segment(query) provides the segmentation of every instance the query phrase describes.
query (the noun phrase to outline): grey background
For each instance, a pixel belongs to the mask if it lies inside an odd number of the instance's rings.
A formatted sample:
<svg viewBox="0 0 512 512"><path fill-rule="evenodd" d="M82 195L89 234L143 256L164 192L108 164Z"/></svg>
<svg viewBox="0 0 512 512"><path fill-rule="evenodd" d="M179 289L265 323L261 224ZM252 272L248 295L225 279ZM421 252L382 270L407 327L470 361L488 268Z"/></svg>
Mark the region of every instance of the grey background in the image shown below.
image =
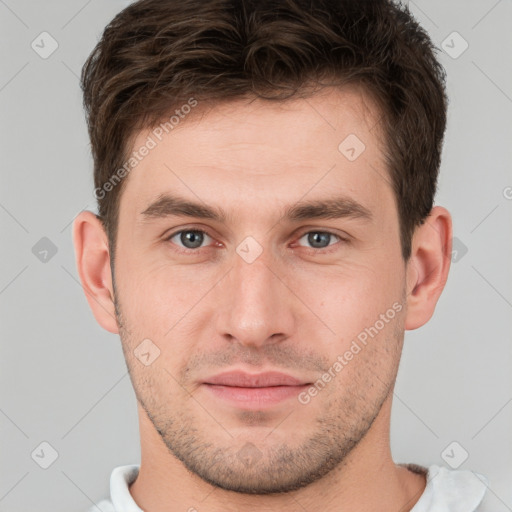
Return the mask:
<svg viewBox="0 0 512 512"><path fill-rule="evenodd" d="M81 209L94 210L92 167L78 81L79 70L107 22L129 2L118 0L54 0L50 1L0 0L1 67L0 72L1 148L0 224L2 231L0 279L1 342L0 397L1 458L0 512L84 510L109 493L109 476L115 466L140 462L136 403L118 337L101 329L93 318L78 279L71 237L71 222ZM448 282L432 320L420 330L408 332L395 394L392 422L392 448L395 461L447 465L446 452L457 462L468 452L468 459L459 467L487 475L495 511L512 510L512 328L512 188L512 91L512 72L510 62L512 47L512 5L510 0L417 0L409 2L412 11L440 49L444 43L452 56L443 50L439 57L448 74L449 116L437 202L452 212L457 248ZM44 60L30 45L45 30L59 43L56 51ZM52 449L59 457L45 470L39 465L51 462ZM456 30L470 46L454 59L463 47Z"/></svg>

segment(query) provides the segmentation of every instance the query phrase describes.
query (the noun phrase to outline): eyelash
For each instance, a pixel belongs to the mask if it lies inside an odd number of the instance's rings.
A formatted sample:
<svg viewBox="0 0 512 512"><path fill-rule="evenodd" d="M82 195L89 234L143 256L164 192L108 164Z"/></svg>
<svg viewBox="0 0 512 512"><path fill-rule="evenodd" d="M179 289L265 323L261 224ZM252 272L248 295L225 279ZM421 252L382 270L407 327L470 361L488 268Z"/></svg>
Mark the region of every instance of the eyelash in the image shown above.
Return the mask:
<svg viewBox="0 0 512 512"><path fill-rule="evenodd" d="M341 236L328 230L310 230L302 233L297 240L298 240L311 233L315 233L328 234L339 239L339 242L344 243L349 243L348 239ZM189 228L187 229L182 229L174 232L166 237L163 241L169 242L177 235L186 232L190 232L201 233L213 239L214 238L205 231L200 229ZM335 243L323 248L318 249L312 248L305 248L317 254L328 254L337 250L337 244ZM206 249L208 247L200 247L196 249L192 249L181 247L175 244L176 250L179 253L184 254L199 253L202 249ZM329 247L334 247L334 249L329 249Z"/></svg>

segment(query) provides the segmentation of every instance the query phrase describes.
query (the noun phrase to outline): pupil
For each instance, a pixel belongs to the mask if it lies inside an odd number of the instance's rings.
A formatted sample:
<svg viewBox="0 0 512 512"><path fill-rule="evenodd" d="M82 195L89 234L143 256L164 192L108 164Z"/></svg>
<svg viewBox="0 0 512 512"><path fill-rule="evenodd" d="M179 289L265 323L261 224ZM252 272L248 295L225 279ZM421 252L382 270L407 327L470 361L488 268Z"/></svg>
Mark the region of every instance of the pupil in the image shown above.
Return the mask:
<svg viewBox="0 0 512 512"><path fill-rule="evenodd" d="M320 246L317 244L322 244L323 241L327 244L324 247L329 245L329 240L330 234L328 233L322 233L316 232L318 233L310 233L308 236L308 241L313 247L317 248Z"/></svg>
<svg viewBox="0 0 512 512"><path fill-rule="evenodd" d="M180 238L182 243L188 248L196 248L201 246L202 242L202 233L195 231L187 231L182 233Z"/></svg>

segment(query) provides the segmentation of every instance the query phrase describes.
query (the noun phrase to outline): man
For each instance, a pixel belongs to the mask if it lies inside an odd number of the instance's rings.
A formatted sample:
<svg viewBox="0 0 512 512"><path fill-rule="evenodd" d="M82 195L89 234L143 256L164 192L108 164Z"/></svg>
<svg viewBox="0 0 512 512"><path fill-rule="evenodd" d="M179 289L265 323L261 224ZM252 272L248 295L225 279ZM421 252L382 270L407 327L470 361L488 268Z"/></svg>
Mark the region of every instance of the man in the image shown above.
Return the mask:
<svg viewBox="0 0 512 512"><path fill-rule="evenodd" d="M485 478L470 471L394 463L389 446L390 411L405 331L418 328L430 320L449 273L452 230L449 211L433 204L446 120L445 72L436 60L431 41L405 8L386 0L369 1L142 0L127 7L109 25L82 70L82 86L92 148L99 215L83 211L75 220L73 234L79 275L96 320L108 331L119 334L138 404L142 464L115 468L111 478L111 496L90 510L117 511L376 511L484 511Z"/></svg>

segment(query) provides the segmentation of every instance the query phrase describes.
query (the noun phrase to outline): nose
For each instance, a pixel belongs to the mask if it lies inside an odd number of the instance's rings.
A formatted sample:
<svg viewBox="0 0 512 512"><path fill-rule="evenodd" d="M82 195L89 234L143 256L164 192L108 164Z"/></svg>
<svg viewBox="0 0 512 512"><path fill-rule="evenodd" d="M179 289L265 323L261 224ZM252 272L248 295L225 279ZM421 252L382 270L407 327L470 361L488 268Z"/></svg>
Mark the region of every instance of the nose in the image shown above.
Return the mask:
<svg viewBox="0 0 512 512"><path fill-rule="evenodd" d="M233 258L233 266L223 281L223 286L218 289L223 296L218 298L219 304L217 311L218 333L229 341L236 342L242 345L254 347L261 347L267 344L274 344L290 337L294 333L296 319L295 310L297 303L287 281L283 266L274 261L263 252L255 261L249 263L236 253Z"/></svg>

